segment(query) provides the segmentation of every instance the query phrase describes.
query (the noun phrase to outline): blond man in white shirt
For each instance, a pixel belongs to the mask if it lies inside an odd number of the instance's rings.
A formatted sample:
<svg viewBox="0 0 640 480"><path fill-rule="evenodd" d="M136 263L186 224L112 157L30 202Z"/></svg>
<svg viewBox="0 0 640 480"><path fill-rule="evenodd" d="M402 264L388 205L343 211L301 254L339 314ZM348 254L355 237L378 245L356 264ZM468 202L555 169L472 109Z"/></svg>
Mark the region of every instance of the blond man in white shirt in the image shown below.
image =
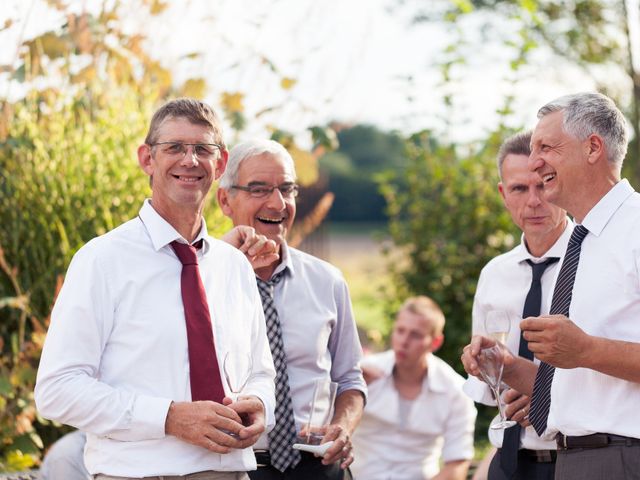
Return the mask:
<svg viewBox="0 0 640 480"><path fill-rule="evenodd" d="M366 480L461 480L465 479L473 452L473 437L476 409L461 389L464 379L442 360L432 354L443 344L444 315L436 303L425 295L407 299L398 312L391 337L392 350L367 357L362 362L368 383L369 398L362 420L353 438L355 455L353 467L354 478Z"/></svg>
<svg viewBox="0 0 640 480"><path fill-rule="evenodd" d="M208 480L247 478L245 472L257 466L250 447L273 421L275 372L266 336L263 312L250 262L236 248L208 236L202 212L212 182L222 174L227 158L218 118L210 107L196 100L180 99L167 103L155 113L145 142L138 149L139 166L151 177L152 198L144 203L138 217L87 243L74 257L52 313L51 324L42 354L35 392L36 404L42 416L86 430L85 465L96 479L157 478L167 476ZM202 246L197 253L198 269L211 318L217 363L222 366L226 353L251 355L253 370L241 397L232 403L231 389L221 373L223 388L227 395L220 404L211 400L191 401L190 369L181 284L182 265L170 245L174 241L194 245L202 239Z"/></svg>
<svg viewBox="0 0 640 480"><path fill-rule="evenodd" d="M545 185L545 198L572 214L581 231L586 230L575 275L568 315L547 315L523 320L521 324L530 348L539 359L556 368L549 385L550 391L538 389L549 399L545 435L558 441L558 456L555 475L557 480L633 479L640 470L640 424L637 420L640 401L640 240L640 195L620 176L627 145L626 120L610 98L597 93L583 93L559 98L542 107L538 113L539 121L533 133L529 168L539 174ZM507 383L526 393L532 393L538 369L533 363L514 358L505 370ZM475 337L463 356L466 370L473 375L478 373L475 357L481 347L492 343L484 337Z"/></svg>

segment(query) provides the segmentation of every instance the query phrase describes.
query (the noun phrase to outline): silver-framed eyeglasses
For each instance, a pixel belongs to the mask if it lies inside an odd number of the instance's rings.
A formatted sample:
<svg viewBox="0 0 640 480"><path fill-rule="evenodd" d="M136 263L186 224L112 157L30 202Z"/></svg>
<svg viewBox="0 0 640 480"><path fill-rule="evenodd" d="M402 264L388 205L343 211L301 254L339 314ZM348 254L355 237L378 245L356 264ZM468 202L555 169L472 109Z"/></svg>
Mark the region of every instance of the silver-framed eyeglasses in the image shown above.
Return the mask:
<svg viewBox="0 0 640 480"><path fill-rule="evenodd" d="M271 195L275 189L278 189L284 198L293 198L297 196L299 192L299 186L294 183L285 183L278 185L255 184L243 185L232 185L231 188L248 192L251 197L256 198L265 198Z"/></svg>
<svg viewBox="0 0 640 480"><path fill-rule="evenodd" d="M213 158L218 150L223 150L224 146L216 143L195 143L173 142L157 142L148 145L151 147L161 146L162 153L168 156L182 159L187 153L190 147L193 155L200 160L207 160Z"/></svg>

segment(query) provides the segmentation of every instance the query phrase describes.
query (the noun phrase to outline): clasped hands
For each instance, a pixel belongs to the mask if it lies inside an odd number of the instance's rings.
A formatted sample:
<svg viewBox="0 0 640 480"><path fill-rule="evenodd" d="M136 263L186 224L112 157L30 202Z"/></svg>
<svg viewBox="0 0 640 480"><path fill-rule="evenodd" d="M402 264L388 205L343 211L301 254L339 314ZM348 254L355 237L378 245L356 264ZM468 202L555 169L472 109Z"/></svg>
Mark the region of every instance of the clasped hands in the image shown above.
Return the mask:
<svg viewBox="0 0 640 480"><path fill-rule="evenodd" d="M222 404L211 401L181 402L173 402L170 407L165 422L165 433L174 436L188 443L200 446L216 453L223 454L228 453L233 449L242 449L252 446L265 430L265 415L263 403L255 396L240 397L235 403L229 397L225 397Z"/></svg>

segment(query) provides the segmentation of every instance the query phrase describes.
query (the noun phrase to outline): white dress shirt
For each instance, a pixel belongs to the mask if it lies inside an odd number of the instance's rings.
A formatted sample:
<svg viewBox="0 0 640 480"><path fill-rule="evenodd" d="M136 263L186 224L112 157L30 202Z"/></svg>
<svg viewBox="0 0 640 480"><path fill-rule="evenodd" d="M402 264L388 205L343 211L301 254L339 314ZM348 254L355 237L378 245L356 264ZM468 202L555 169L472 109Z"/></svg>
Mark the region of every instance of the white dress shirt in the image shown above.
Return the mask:
<svg viewBox="0 0 640 480"><path fill-rule="evenodd" d="M589 335L611 339L640 343L640 195L634 191L627 181L623 180L614 186L587 214L582 223L589 231L582 244L580 259L577 270L569 316L572 321ZM551 389L551 408L548 423L547 435L552 436L559 431L566 435L584 435L601 432L640 438L640 384L624 380L585 368L556 369Z"/></svg>
<svg viewBox="0 0 640 480"><path fill-rule="evenodd" d="M442 360L429 353L427 358L428 370L419 397L409 402L411 406L408 412L400 410L407 405L394 387L393 374L395 356L393 350L366 357L362 363L384 372L383 376L369 384L369 397L362 419L353 436L354 462L351 467L355 480L409 480L428 479L438 474L440 458L444 463L459 460L469 460L473 458L473 438L476 410L472 402L462 391L464 379ZM401 421L404 416L408 420L403 427Z"/></svg>
<svg viewBox="0 0 640 480"><path fill-rule="evenodd" d="M366 387L359 364L362 352L354 319L347 285L340 271L329 263L283 244L282 249L282 260L273 274L286 270L284 277L274 288L274 301L282 328L283 340L296 427L298 431L308 420L315 379L324 378L338 383L338 395L347 390L360 390L366 396ZM253 448L268 449L266 434L256 444Z"/></svg>
<svg viewBox="0 0 640 480"><path fill-rule="evenodd" d="M128 477L186 474L205 470L232 471L255 469L256 465L251 449L235 450L225 455L220 455L165 434L165 422L170 402L191 401L187 336L181 292L181 264L169 244L174 240L185 240L145 201L138 217L87 243L74 256L52 313L51 323L43 350L35 391L36 405L44 417L74 426L88 433L84 459L89 472ZM251 353L253 360L253 373L242 394L257 396L264 402L268 424L273 425L274 393L273 380L275 373L266 335L264 317L253 270L242 253L229 245L208 236L204 223L198 238L205 243L198 253L199 267L210 310L218 362L222 367L226 352ZM225 391L231 393L222 375Z"/></svg>
<svg viewBox="0 0 640 480"><path fill-rule="evenodd" d="M537 263L544 261L550 257L559 257L559 261L548 266L541 277L542 298L541 315L549 312L552 287L573 230L573 223L567 218L567 226L555 244L541 257L534 257L529 253L523 236L519 245L510 251L491 259L481 272L474 299L472 318L472 326L473 334L485 334L484 319L489 310L504 310L509 312L512 321L506 344L510 351L517 354L519 350L520 336L520 325L526 297L531 285L532 269L527 260ZM487 384L473 376L469 376L464 385L464 390L474 401L495 407L496 403ZM521 430L521 442L522 448L534 450L556 450L555 442L541 439L535 432L532 426ZM501 448L504 430L489 429L489 439L493 446Z"/></svg>

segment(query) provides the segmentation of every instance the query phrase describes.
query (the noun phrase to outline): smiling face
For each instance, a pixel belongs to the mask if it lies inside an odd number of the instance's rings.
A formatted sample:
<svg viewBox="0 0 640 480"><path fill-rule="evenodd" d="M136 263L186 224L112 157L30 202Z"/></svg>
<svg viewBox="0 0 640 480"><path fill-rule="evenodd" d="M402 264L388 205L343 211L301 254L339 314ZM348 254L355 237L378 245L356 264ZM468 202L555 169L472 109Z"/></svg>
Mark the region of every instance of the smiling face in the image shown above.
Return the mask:
<svg viewBox="0 0 640 480"><path fill-rule="evenodd" d="M406 308L402 308L397 315L392 334L391 341L391 345L395 355L395 363L398 368L411 368L420 365L424 366L426 363L426 354L436 350L441 346L443 339L443 334L435 335L432 321L421 313L415 313Z"/></svg>
<svg viewBox="0 0 640 480"><path fill-rule="evenodd" d="M210 159L196 158L190 148L184 156L168 154L160 145L153 147L145 144L138 147L138 158L140 166L152 179L152 204L155 210L166 219L170 220L178 217L186 211L192 211L200 215L205 200L213 181L221 175L226 164L227 152L216 150ZM214 134L209 127L192 123L183 118L167 118L159 127L156 142L209 143L215 143Z"/></svg>
<svg viewBox="0 0 640 480"><path fill-rule="evenodd" d="M590 150L589 139L581 141L565 132L562 125L563 121L563 111L557 111L546 115L540 119L532 135L532 152L529 158L529 169L537 173L544 183L545 199L565 209L573 215L578 216L582 209L579 205L582 196L585 190L590 188L589 170L587 167Z"/></svg>
<svg viewBox="0 0 640 480"><path fill-rule="evenodd" d="M549 203L544 197L543 182L538 174L529 170L528 165L528 159L527 155L509 154L504 159L502 166L502 180L499 184L499 190L502 196L504 203L514 222L524 233L530 252L536 256L541 256L553 245L563 232L565 225L565 212L561 208Z"/></svg>
<svg viewBox="0 0 640 480"><path fill-rule="evenodd" d="M286 240L286 236L294 221L296 211L295 196L285 196L276 188L270 194L263 198L255 198L248 192L241 190L219 188L218 193L218 200L224 214L231 218L235 226L240 225L247 225L252 227L259 233L276 242L278 247ZM236 184L240 186L262 185L269 186L276 186L295 182L295 174L290 165L277 156L270 153L265 153L244 159L238 169Z"/></svg>

